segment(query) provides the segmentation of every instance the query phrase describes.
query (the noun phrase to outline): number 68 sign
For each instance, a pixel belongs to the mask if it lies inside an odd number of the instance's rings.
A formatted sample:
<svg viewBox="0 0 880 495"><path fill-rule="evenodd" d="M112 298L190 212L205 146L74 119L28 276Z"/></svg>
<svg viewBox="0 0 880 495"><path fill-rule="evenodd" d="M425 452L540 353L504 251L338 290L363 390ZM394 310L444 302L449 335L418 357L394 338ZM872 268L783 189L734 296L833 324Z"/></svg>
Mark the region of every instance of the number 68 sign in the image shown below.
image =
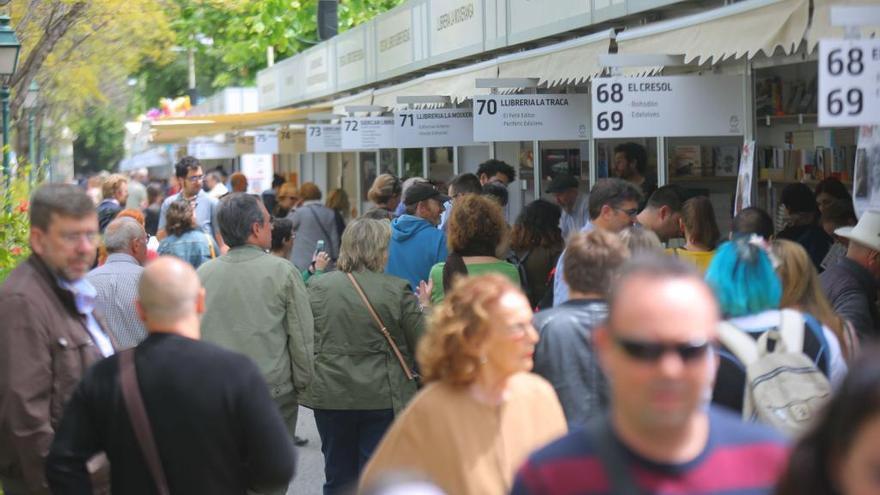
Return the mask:
<svg viewBox="0 0 880 495"><path fill-rule="evenodd" d="M821 40L819 54L819 125L824 127L845 126L856 126L880 124L880 40L874 39L864 40Z"/></svg>

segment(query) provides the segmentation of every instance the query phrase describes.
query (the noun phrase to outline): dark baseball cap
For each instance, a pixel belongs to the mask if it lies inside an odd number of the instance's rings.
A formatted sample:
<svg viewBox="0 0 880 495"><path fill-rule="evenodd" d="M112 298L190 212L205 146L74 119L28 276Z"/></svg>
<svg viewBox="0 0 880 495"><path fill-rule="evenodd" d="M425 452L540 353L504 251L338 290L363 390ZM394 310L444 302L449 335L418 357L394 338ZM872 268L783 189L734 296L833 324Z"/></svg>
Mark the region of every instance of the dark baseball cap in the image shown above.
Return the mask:
<svg viewBox="0 0 880 495"><path fill-rule="evenodd" d="M577 188L579 185L578 181L571 175L564 173L558 173L551 181L546 193L558 193L573 188Z"/></svg>
<svg viewBox="0 0 880 495"><path fill-rule="evenodd" d="M416 183L407 188L404 194L403 202L406 206L410 206L422 201L430 199L435 199L442 204L449 200L449 197L439 192L434 186L429 183Z"/></svg>

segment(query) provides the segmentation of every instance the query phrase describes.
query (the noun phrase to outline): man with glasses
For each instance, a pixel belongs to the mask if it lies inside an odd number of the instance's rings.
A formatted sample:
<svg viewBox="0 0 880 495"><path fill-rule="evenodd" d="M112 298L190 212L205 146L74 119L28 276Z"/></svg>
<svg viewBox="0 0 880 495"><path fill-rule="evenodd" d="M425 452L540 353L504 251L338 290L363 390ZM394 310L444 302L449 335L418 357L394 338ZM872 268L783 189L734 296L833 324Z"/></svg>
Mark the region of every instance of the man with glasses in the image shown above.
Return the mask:
<svg viewBox="0 0 880 495"><path fill-rule="evenodd" d="M184 198L192 204L195 211L196 221L198 228L214 237L223 254L229 249L224 243L219 229L215 228L216 223L217 199L212 197L202 189L204 177L203 170L198 159L191 156L184 156L175 166L175 175L181 186L180 192L166 198L161 205L157 237L160 241L168 235L165 229L168 206L179 198Z"/></svg>
<svg viewBox="0 0 880 495"><path fill-rule="evenodd" d="M30 206L30 244L33 254L13 271L0 289L0 429L0 482L6 495L49 494L44 473L44 462L65 404L82 376L91 364L114 353L115 339L95 310L96 289L84 278L95 260L99 235L98 214L90 197L74 185L51 184L39 188L32 196ZM107 488L106 483L95 486L96 494Z"/></svg>
<svg viewBox="0 0 880 495"><path fill-rule="evenodd" d="M633 494L637 493L770 494L788 459L784 441L765 426L741 422L740 416L708 406L718 362L717 334L720 312L712 292L693 267L673 258L656 255L636 259L625 266L610 292L608 320L594 332L594 344L610 385L611 404L609 414L535 452L518 472L513 494L602 493Z"/></svg>
<svg viewBox="0 0 880 495"><path fill-rule="evenodd" d="M639 210L638 206L642 199L642 195L638 188L629 182L619 179L599 179L591 189L588 201L588 209L590 221L581 228L581 232L587 232L594 229L599 229L616 234L635 223ZM557 261L554 279L553 306L558 306L569 299L569 288L562 275L565 255L564 251Z"/></svg>

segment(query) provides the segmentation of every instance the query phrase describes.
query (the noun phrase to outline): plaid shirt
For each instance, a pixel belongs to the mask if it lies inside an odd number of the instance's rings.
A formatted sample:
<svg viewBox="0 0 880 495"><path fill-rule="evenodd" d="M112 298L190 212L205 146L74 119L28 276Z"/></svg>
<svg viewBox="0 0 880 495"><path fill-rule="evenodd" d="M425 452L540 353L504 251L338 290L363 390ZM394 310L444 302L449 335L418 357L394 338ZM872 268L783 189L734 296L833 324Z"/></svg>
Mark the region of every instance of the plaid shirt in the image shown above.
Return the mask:
<svg viewBox="0 0 880 495"><path fill-rule="evenodd" d="M136 313L135 305L138 283L143 269L132 256L122 253L113 253L108 256L105 264L93 270L87 274L86 278L97 290L97 305L106 319L108 326L118 340L120 349L132 348L146 338L147 333L145 328Z"/></svg>

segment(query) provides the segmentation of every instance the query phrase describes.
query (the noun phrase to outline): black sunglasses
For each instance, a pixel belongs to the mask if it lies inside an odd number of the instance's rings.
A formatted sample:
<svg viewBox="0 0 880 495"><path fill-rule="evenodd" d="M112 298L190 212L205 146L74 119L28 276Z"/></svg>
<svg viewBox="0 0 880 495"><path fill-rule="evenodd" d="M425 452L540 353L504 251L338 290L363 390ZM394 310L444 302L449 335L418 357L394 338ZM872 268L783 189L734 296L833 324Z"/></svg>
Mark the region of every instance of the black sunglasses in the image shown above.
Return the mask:
<svg viewBox="0 0 880 495"><path fill-rule="evenodd" d="M710 349L714 348L715 344L709 341L680 343L664 343L652 342L628 339L620 337L614 337L615 342L621 347L628 356L636 360L645 362L656 363L662 356L668 352L672 352L677 354L683 362L690 362L704 357Z"/></svg>

